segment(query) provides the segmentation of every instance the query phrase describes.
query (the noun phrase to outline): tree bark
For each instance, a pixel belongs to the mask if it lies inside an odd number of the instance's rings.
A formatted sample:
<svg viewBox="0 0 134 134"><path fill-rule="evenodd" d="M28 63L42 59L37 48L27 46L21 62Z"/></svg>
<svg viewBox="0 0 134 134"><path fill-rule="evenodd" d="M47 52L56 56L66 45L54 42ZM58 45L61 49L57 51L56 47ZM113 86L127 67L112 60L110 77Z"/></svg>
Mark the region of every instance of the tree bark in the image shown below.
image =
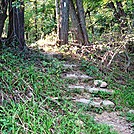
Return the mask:
<svg viewBox="0 0 134 134"><path fill-rule="evenodd" d="M38 32L37 19L38 12L37 9L37 0L35 0L34 3L35 16L34 25L35 23L35 41L39 40L38 39Z"/></svg>
<svg viewBox="0 0 134 134"><path fill-rule="evenodd" d="M77 9L78 13L78 17L80 22L80 27L81 25L82 32L84 39L84 45L89 45L88 34L87 35L86 25L84 13L83 2L83 0L76 0Z"/></svg>
<svg viewBox="0 0 134 134"><path fill-rule="evenodd" d="M60 23L59 34L60 45L68 44L68 33L69 23L68 25L69 21L69 0L61 0L60 7L60 21L59 25Z"/></svg>
<svg viewBox="0 0 134 134"><path fill-rule="evenodd" d="M74 32L76 39L78 42L78 43L83 44L84 44L84 38L82 32L82 31L78 17L76 13L75 7L73 2L74 1L70 0L69 8L70 12L69 11L72 23L72 26L74 30L75 28Z"/></svg>
<svg viewBox="0 0 134 134"><path fill-rule="evenodd" d="M22 50L23 50L25 45L24 32L24 4L23 0L20 0L20 7L12 7L12 3L13 1L11 0L9 4L9 9L10 13L9 14L9 20L8 35L9 43L10 43L15 39L19 49Z"/></svg>
<svg viewBox="0 0 134 134"><path fill-rule="evenodd" d="M126 19L126 15L122 5L121 1L117 2L119 1L116 1L116 8L113 2L108 3L108 7L114 10L114 14L113 12L115 18L118 22L120 28L120 32L123 33L125 32L127 25Z"/></svg>
<svg viewBox="0 0 134 134"><path fill-rule="evenodd" d="M7 17L7 13L6 15L7 9L8 1L4 0L1 0L0 3L0 39L2 35L2 34L5 21Z"/></svg>
<svg viewBox="0 0 134 134"><path fill-rule="evenodd" d="M59 4L59 0L55 0L55 7L56 15L57 29L57 44L59 40L59 36L60 22L60 11Z"/></svg>

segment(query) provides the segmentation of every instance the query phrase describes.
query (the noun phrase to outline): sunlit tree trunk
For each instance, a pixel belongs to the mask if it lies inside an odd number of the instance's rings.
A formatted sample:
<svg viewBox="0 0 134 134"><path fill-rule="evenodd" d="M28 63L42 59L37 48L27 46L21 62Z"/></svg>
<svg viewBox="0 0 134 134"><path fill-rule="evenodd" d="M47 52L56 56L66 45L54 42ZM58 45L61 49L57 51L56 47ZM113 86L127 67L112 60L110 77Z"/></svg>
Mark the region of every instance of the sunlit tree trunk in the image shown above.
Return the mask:
<svg viewBox="0 0 134 134"><path fill-rule="evenodd" d="M55 0L55 5L56 15L57 29L56 28L57 32L57 44L59 40L59 34L60 22L59 23L60 19L60 13L59 0Z"/></svg>
<svg viewBox="0 0 134 134"><path fill-rule="evenodd" d="M37 19L38 12L37 9L37 0L35 0L34 3L35 16L34 25L35 23L35 39L37 42L38 36L38 32Z"/></svg>
<svg viewBox="0 0 134 134"><path fill-rule="evenodd" d="M61 0L60 7L60 21L59 25L60 23L59 30L59 35L60 45L68 44L68 33L69 23L68 25L69 21L69 0Z"/></svg>
<svg viewBox="0 0 134 134"><path fill-rule="evenodd" d="M78 15L79 20L82 31L82 32L84 39L84 45L89 45L88 34L87 35L86 25L84 13L83 2L83 0L76 0L77 9Z"/></svg>
<svg viewBox="0 0 134 134"><path fill-rule="evenodd" d="M5 21L7 17L7 13L6 15L8 2L7 0L0 0L0 39L2 35L2 34Z"/></svg>
<svg viewBox="0 0 134 134"><path fill-rule="evenodd" d="M75 7L73 2L74 1L70 0L69 8L70 12L69 11L72 23L72 26L74 30L75 28L74 32L76 39L80 44L84 44L84 38L82 32L82 31L78 17L76 13Z"/></svg>

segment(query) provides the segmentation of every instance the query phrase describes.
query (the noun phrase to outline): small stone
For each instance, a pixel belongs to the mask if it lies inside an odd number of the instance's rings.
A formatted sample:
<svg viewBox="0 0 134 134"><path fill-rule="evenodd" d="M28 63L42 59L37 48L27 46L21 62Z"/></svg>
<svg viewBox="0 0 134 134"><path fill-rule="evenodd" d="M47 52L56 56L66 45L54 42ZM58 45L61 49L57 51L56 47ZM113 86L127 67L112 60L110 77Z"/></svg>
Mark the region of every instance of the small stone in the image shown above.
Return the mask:
<svg viewBox="0 0 134 134"><path fill-rule="evenodd" d="M102 103L103 106L107 108L112 107L116 106L115 105L114 103L108 100L104 100Z"/></svg>
<svg viewBox="0 0 134 134"><path fill-rule="evenodd" d="M101 80L94 80L94 85L98 87L104 88L107 87L108 84L105 82Z"/></svg>
<svg viewBox="0 0 134 134"><path fill-rule="evenodd" d="M32 94L34 93L30 92L26 95L30 98L34 95Z"/></svg>

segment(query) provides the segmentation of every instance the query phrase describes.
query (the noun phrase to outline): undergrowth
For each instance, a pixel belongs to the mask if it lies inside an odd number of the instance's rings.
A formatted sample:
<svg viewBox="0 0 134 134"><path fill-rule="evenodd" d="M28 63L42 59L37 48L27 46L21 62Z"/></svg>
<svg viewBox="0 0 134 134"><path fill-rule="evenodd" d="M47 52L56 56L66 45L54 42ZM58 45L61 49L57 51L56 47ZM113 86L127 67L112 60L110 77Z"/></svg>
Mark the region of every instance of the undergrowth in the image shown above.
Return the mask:
<svg viewBox="0 0 134 134"><path fill-rule="evenodd" d="M66 85L64 80L59 76L62 72L62 64L59 60L54 59L50 61L46 60L43 55L39 53L34 51L29 54L18 53L11 50L4 50L1 52L0 67L0 96L1 100L0 113L0 130L2 134L8 134L6 133L17 134L53 134L51 133L58 134L81 134L79 133L88 134L114 134L117 132L111 132L110 127L101 124L97 124L89 115L85 114L82 107L78 109L71 102L68 98L70 94L66 94Z"/></svg>

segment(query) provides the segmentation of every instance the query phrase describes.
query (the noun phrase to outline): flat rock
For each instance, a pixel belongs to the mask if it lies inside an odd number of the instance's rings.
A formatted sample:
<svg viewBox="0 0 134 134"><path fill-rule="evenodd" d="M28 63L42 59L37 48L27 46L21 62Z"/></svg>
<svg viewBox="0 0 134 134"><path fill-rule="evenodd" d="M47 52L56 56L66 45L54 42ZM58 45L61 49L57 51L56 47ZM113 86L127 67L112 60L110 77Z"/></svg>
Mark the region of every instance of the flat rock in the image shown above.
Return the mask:
<svg viewBox="0 0 134 134"><path fill-rule="evenodd" d="M99 80L94 80L94 86L104 88L108 86L108 85L105 81Z"/></svg>
<svg viewBox="0 0 134 134"><path fill-rule="evenodd" d="M72 69L77 67L77 65L73 64L63 64L64 69Z"/></svg>
<svg viewBox="0 0 134 134"><path fill-rule="evenodd" d="M85 87L86 91L88 91L90 93L98 93L100 91L101 92L105 92L111 94L114 92L113 90L105 89L92 87L88 86L89 87Z"/></svg>
<svg viewBox="0 0 134 134"><path fill-rule="evenodd" d="M81 99L76 99L75 102L79 102L82 103L87 104L91 103L91 100L83 98L79 98Z"/></svg>
<svg viewBox="0 0 134 134"><path fill-rule="evenodd" d="M69 85L68 88L71 89L81 89L79 90L84 91L85 87L80 85Z"/></svg>
<svg viewBox="0 0 134 134"><path fill-rule="evenodd" d="M97 108L101 107L101 105L102 101L99 102L93 101L89 104L93 107L99 107Z"/></svg>
<svg viewBox="0 0 134 134"><path fill-rule="evenodd" d="M87 75L83 74L82 75L78 74L65 74L67 75L63 76L64 78L73 79L87 79L92 80L94 78Z"/></svg>
<svg viewBox="0 0 134 134"><path fill-rule="evenodd" d="M97 88L88 86L87 88L86 86L86 91L88 91L90 93L98 93L99 91L99 89Z"/></svg>
<svg viewBox="0 0 134 134"><path fill-rule="evenodd" d="M59 59L60 60L64 58L62 57L64 57L62 53L42 53L45 57L47 60L51 60L55 58Z"/></svg>
<svg viewBox="0 0 134 134"><path fill-rule="evenodd" d="M97 100L97 99L92 100L83 98L79 98L81 99L76 99L75 102L79 102L84 104L88 104L90 106L99 108L97 107L101 107L102 101L101 99Z"/></svg>
<svg viewBox="0 0 134 134"><path fill-rule="evenodd" d="M106 100L105 99L102 103L102 104L105 108L114 107L115 105L112 101Z"/></svg>

